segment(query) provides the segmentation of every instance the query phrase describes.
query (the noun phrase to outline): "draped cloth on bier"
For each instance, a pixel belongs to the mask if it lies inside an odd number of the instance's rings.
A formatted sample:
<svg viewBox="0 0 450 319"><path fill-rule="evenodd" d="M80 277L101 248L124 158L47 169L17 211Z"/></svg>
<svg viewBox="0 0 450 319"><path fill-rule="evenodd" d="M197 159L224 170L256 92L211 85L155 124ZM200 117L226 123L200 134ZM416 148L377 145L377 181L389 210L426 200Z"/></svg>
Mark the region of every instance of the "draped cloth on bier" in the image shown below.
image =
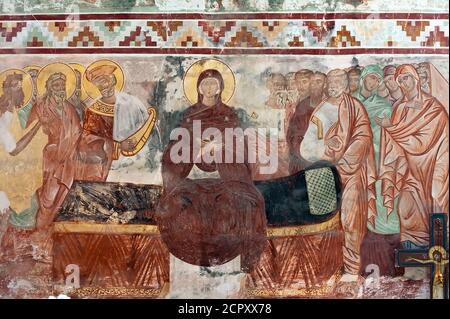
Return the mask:
<svg viewBox="0 0 450 319"><path fill-rule="evenodd" d="M294 295L313 295L317 293L323 295L334 287L327 284L338 274L343 264L343 233L340 226L340 217L338 213L340 207L342 195L342 188L339 174L335 166L328 162L320 161L293 175L269 181L256 182L257 187L265 197L266 211L269 225L274 227L270 227L268 245L261 258L260 262L251 275L252 279L249 283L249 290L260 296L266 294L270 296L271 289L282 289L278 292L284 296L290 296L295 291Z"/></svg>

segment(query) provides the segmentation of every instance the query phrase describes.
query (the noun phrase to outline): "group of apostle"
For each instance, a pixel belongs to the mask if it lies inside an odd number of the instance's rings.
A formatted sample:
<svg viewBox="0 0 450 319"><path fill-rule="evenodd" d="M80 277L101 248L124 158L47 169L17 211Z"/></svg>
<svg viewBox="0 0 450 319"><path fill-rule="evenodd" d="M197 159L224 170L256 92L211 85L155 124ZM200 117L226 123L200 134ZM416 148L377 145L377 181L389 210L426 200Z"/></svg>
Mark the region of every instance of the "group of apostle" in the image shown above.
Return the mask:
<svg viewBox="0 0 450 319"><path fill-rule="evenodd" d="M41 185L36 189L32 189L32 206L22 211L16 205L22 198L14 201L14 194L19 190L10 188L15 176L8 176L8 184L2 185L2 196L11 213L9 227L2 242L2 254L9 252L14 253L15 247L4 247L14 242L15 228L36 229L46 234L58 211L75 180L106 181L113 160L118 158L120 154L127 156L134 156L140 151L147 140L156 116L154 109L146 107L139 99L120 91L123 87L123 72L114 61L102 60L93 63L81 73L77 68L64 63L54 63L39 69L8 71L2 84L3 91L0 100L0 116L3 131L8 132L14 122L23 122L21 134L10 134L8 140L3 140L0 145L8 154L2 157L13 158L34 149L33 157L40 153ZM32 146L38 142L39 133L46 138L38 153ZM82 99L82 93L87 93L91 99ZM31 86L34 93L28 98L28 91ZM12 163L7 167L15 167Z"/></svg>
<svg viewBox="0 0 450 319"><path fill-rule="evenodd" d="M346 69L335 69L325 73L304 69L295 73L271 75L268 82L270 97L266 104L270 107L284 110L290 174L297 172L317 160L328 160L336 165L341 176L344 189L341 211L341 221L345 236L343 251L345 273L343 280L354 281L361 269L361 245L368 230L380 234L392 234L399 233L403 247L427 247L429 240L429 214L439 212L448 213L448 171L449 167L448 150L448 98L445 94L444 87L448 93L448 83L430 62L416 64L388 65L383 68L376 64ZM405 269L405 277L413 278L415 274L413 269Z"/></svg>

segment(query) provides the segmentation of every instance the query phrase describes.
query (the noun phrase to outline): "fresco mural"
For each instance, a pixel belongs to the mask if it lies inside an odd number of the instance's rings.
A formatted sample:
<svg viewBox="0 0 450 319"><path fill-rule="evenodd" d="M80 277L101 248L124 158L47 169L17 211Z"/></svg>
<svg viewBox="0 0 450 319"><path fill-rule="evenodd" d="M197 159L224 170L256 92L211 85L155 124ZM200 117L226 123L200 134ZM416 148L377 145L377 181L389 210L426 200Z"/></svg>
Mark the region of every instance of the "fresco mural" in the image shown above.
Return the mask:
<svg viewBox="0 0 450 319"><path fill-rule="evenodd" d="M29 6L53 13L46 17L14 17L4 6L15 6L14 1L4 2L0 28L0 298L45 298L62 294L75 298L401 298L448 298L448 183L449 179L448 8L437 5L420 16L403 12L401 0L393 14L368 19L363 13L351 21L346 14L376 10L383 1L336 1L331 5L349 9L323 21L314 1L301 8L292 9L288 1L197 1L207 13L216 6L232 13L219 13L214 20L181 12L176 20L163 13L133 16L136 7L164 7L169 1L147 1L85 1L80 15L65 21L51 2ZM255 16L246 20L232 8L255 11ZM111 7L118 11L106 20L98 13ZM295 16L284 15L286 10L295 10ZM126 19L119 15L131 11Z"/></svg>

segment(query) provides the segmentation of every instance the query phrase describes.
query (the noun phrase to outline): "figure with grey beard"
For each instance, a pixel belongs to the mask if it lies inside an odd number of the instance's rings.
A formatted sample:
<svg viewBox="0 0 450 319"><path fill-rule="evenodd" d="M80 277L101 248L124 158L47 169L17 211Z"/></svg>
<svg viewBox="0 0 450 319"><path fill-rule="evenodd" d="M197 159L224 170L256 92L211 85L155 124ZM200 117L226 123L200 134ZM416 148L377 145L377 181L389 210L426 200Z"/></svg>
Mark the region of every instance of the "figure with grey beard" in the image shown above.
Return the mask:
<svg viewBox="0 0 450 319"><path fill-rule="evenodd" d="M46 260L51 256L52 242L51 238L53 221L72 185L74 180L76 164L76 147L82 131L79 117L73 105L67 101L66 90L66 76L62 73L58 72L51 75L46 82L46 92L32 108L27 121L26 128L32 127L17 143L16 147L10 154L16 156L26 149L41 128L43 132L47 137L47 143L42 151L43 161L43 172L42 185L36 192L37 196L38 208L34 216L35 223L29 228L30 232L28 237L24 235L22 230L10 223L1 241L0 258L14 259L30 242L37 254Z"/></svg>
<svg viewBox="0 0 450 319"><path fill-rule="evenodd" d="M287 103L285 104L291 104L295 108L296 103L297 105L298 97L297 84L295 78L295 72L291 72L287 74L286 73L285 79L286 77L286 83L287 99Z"/></svg>
<svg viewBox="0 0 450 319"><path fill-rule="evenodd" d="M67 101L66 90L66 76L62 73L55 73L49 77L46 83L46 92L42 99L35 105L30 113L27 123L28 126L38 120L35 130L42 127L43 131L48 137L48 142L43 151L43 186L38 190L39 208L36 224L38 228L49 226L71 187L73 182L75 173L76 147L82 131L79 117L75 108L71 103ZM27 144L20 146L18 152L25 148Z"/></svg>
<svg viewBox="0 0 450 319"><path fill-rule="evenodd" d="M361 264L361 245L366 232L368 219L372 224L376 215L375 189L376 173L374 151L372 141L372 134L368 114L361 102L347 93L349 81L347 74L344 70L337 69L329 72L327 78L328 98L316 107L311 117L309 126L300 149L300 154L307 160L312 161L325 160L335 164L341 177L343 190L341 210L341 222L344 233L343 258L344 262L344 274L341 279L342 282L354 282L359 281L359 275Z"/></svg>
<svg viewBox="0 0 450 319"><path fill-rule="evenodd" d="M349 282L357 280L361 265L360 251L362 242L366 232L366 225L367 221L373 224L376 214L375 190L376 170L371 128L368 114L361 102L346 93L348 85L348 78L345 71L337 69L329 72L327 76L329 98L325 102L338 108L338 116L337 123L328 132L324 133L325 145L324 159L336 164L342 180L343 192L341 210L341 221L344 232L344 245L343 249L344 265L344 275L340 280Z"/></svg>
<svg viewBox="0 0 450 319"><path fill-rule="evenodd" d="M268 77L266 86L269 90L269 97L266 103L267 106L274 109L284 109L287 98L286 87L286 78L281 74L277 73L273 73Z"/></svg>

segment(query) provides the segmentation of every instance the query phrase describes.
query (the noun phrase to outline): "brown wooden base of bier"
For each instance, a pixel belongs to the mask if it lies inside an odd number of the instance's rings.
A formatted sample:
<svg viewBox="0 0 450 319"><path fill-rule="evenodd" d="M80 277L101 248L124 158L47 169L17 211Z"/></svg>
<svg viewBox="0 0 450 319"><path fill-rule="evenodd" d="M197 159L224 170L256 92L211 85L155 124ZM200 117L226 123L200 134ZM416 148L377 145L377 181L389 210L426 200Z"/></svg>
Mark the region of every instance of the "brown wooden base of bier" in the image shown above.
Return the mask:
<svg viewBox="0 0 450 319"><path fill-rule="evenodd" d="M157 227L152 225L129 224L125 225L78 222L56 222L54 226L53 261L53 278L55 294L64 293L74 298L163 298L169 284L169 253L160 236ZM330 294L342 266L342 233L339 227L339 214L331 220L315 225L270 228L268 232L268 243L258 265L247 281L245 289L248 298L262 297L318 297ZM80 270L80 288L68 289L66 283L68 265L77 265Z"/></svg>

